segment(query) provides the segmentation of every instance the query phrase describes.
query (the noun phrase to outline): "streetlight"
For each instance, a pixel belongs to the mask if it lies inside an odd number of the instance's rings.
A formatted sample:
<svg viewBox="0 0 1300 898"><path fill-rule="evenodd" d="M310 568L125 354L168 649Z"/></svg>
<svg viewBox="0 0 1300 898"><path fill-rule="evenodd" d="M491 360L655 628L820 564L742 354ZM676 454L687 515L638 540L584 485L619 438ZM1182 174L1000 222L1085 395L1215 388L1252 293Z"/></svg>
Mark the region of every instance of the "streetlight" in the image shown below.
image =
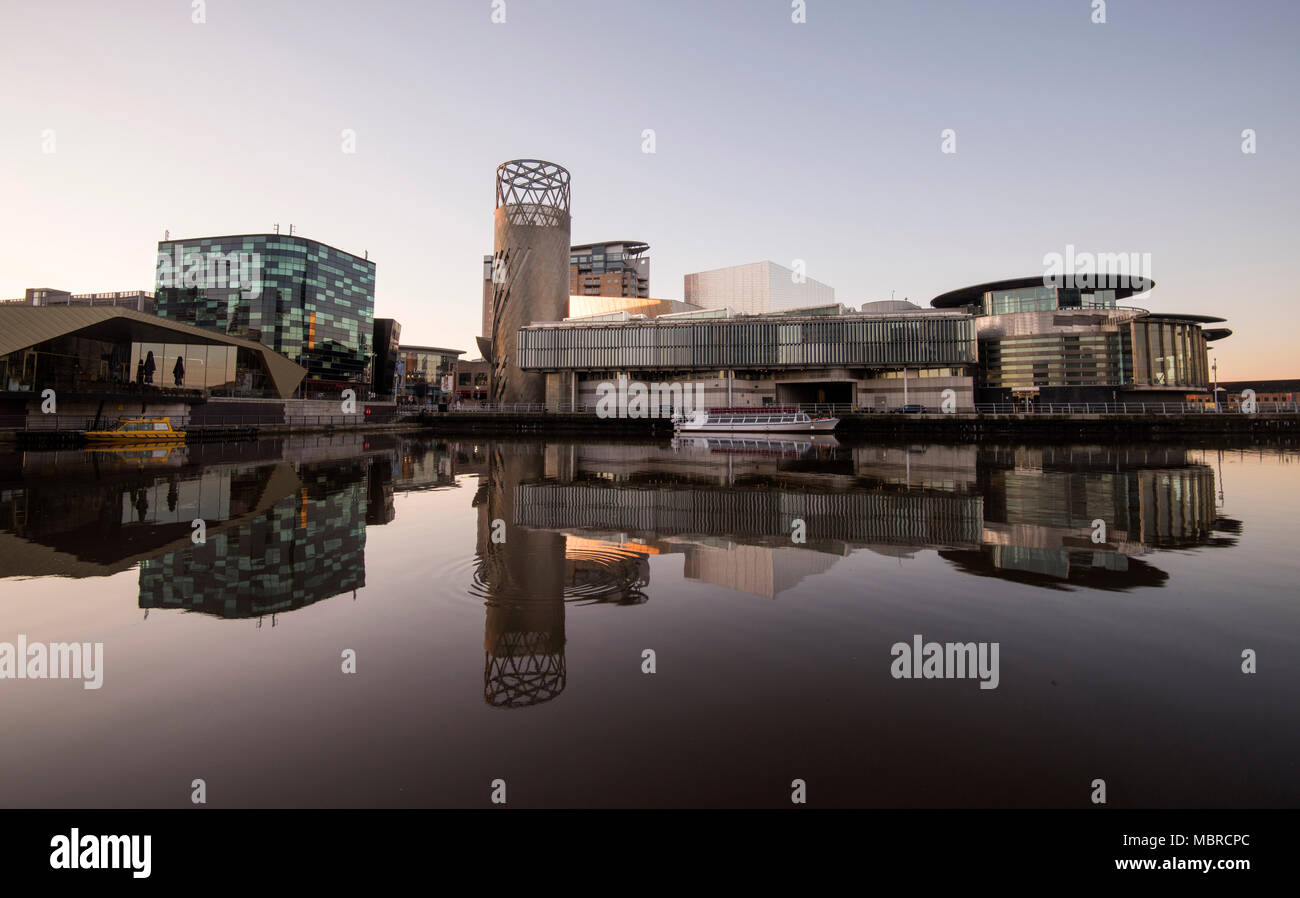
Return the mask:
<svg viewBox="0 0 1300 898"><path fill-rule="evenodd" d="M1217 356L1215 356L1212 366L1212 370L1214 375L1214 401L1216 414L1220 412L1219 403L1219 398L1218 394L1219 390L1217 382Z"/></svg>

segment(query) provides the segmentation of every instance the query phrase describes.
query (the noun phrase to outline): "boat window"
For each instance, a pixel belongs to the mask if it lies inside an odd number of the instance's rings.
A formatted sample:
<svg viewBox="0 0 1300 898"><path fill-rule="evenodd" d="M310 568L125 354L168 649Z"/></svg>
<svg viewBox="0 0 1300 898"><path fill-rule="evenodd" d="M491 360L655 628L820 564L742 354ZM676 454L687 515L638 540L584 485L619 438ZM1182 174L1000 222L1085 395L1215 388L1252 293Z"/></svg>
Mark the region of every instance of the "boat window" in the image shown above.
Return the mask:
<svg viewBox="0 0 1300 898"><path fill-rule="evenodd" d="M167 431L167 423L155 423L152 428L156 431Z"/></svg>

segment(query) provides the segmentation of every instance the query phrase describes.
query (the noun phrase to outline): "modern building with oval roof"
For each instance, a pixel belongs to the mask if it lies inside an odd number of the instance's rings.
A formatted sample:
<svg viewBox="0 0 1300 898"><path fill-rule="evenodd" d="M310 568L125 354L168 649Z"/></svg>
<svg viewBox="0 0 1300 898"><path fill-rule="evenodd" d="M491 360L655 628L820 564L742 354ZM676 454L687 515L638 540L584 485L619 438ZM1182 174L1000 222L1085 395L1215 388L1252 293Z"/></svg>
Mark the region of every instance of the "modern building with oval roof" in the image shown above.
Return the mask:
<svg viewBox="0 0 1300 898"><path fill-rule="evenodd" d="M933 308L965 311L975 319L979 358L975 374L976 402L1005 402L1032 397L1044 402L1181 401L1185 394L1209 390L1207 342L1230 335L1228 328L1204 329L1202 325L1223 322L1222 318L1203 315L1155 312L1121 302L1149 293L1156 282L1136 277L1120 286L1092 287L1051 283L1051 279L1038 275L977 284L942 294L931 301Z"/></svg>

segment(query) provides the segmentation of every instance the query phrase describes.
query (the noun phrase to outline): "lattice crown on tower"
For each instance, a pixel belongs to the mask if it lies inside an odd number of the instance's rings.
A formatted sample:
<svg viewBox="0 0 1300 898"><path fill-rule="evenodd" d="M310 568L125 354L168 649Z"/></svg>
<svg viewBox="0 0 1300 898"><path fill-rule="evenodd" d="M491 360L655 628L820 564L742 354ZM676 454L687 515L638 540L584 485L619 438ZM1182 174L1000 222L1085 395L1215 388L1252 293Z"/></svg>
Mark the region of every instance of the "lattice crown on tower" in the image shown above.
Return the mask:
<svg viewBox="0 0 1300 898"><path fill-rule="evenodd" d="M570 209L570 173L563 167L547 161L531 159L519 159L505 162L497 167L496 208L507 206L512 224L551 226L562 224Z"/></svg>

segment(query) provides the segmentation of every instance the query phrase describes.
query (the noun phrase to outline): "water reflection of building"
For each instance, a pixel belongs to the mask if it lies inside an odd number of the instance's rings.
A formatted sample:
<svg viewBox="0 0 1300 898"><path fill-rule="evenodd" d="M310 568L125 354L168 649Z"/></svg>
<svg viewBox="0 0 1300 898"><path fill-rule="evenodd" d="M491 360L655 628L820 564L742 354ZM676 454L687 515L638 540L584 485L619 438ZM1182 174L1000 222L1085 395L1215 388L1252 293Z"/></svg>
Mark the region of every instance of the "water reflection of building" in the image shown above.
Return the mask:
<svg viewBox="0 0 1300 898"><path fill-rule="evenodd" d="M686 577L770 598L823 571L857 547L868 546L888 554L909 553L920 548L979 544L982 499L974 492L974 448L828 450L808 443L800 453L750 445L753 441L690 441L668 449L611 445L580 448L572 460L573 473L566 478L552 477L518 485L517 521L525 526L564 530L604 541L607 553L683 554ZM807 543L795 544L791 537L797 520L806 523Z"/></svg>
<svg viewBox="0 0 1300 898"><path fill-rule="evenodd" d="M545 463L544 449L530 444L498 444L491 447L489 472L474 501L479 509L476 583L480 586L487 601L484 647L485 654L484 689L486 703L498 707L517 707L547 702L562 692L566 684L564 610L565 558L563 534L542 529L512 526L516 519L514 485L541 476Z"/></svg>
<svg viewBox="0 0 1300 898"><path fill-rule="evenodd" d="M360 588L365 582L365 528L394 520L394 486L421 489L454 485L457 459L463 455L455 444L413 444L388 436L348 435L286 438L246 443L202 444L153 452L30 452L8 456L0 465L0 576L105 576L139 566L140 608L176 608L238 618L293 609ZM201 546L192 541L194 519L203 519L207 537ZM395 484L394 472L407 468L418 475L412 484Z"/></svg>
<svg viewBox="0 0 1300 898"><path fill-rule="evenodd" d="M519 505L529 499L519 485L557 478L569 478L579 450L575 446L499 443L488 446L474 505L478 508L477 564L472 592L483 599L486 607L484 681L484 701L495 707L511 708L543 703L557 697L566 686L565 639L565 603L638 604L646 600L644 589L649 580L649 565L644 553L543 527L521 526L528 515ZM458 455L470 454L460 469L470 471L479 455L472 446L461 446Z"/></svg>
<svg viewBox="0 0 1300 898"><path fill-rule="evenodd" d="M1122 588L1161 584L1168 576L1149 562L1153 550L1221 544L1236 523L1219 519L1214 505L1214 472L1179 449L920 447L862 447L793 455L695 443L670 449L611 445L559 449L566 461L514 486L514 523L528 529L564 532L595 555L683 553L687 578L772 598L860 548L888 555L909 555L928 548L972 574ZM797 520L805 523L806 543L791 540ZM1105 540L1093 542L1098 519L1106 523Z"/></svg>
<svg viewBox="0 0 1300 898"><path fill-rule="evenodd" d="M368 502L368 464L357 463L300 472L301 487L269 508L240 522L237 526L209 534L204 543L142 561L140 568L140 607L145 608L173 608L203 612L226 618L246 618L287 611L363 587L365 582L364 549Z"/></svg>
<svg viewBox="0 0 1300 898"><path fill-rule="evenodd" d="M73 464L54 464L50 459L34 461L33 470L48 473L8 482L0 496L0 576L105 576L125 570L147 558L190 545L193 519L203 518L212 534L238 521L262 513L299 482L288 464L216 465L201 471L125 460L111 456L98 460L99 453L63 453L39 453L48 457L62 456Z"/></svg>
<svg viewBox="0 0 1300 898"><path fill-rule="evenodd" d="M982 547L976 553L956 551L940 553L967 572L1028 581L1067 581L1096 588L1125 589L1140 585L1162 585L1169 577L1143 557L1155 550L1224 544L1225 538L1215 534L1239 530L1236 522L1220 519L1216 510L1214 471L1207 465L1189 461L1186 449L1145 448L1141 449L1040 447L992 448L981 451L981 481L987 499Z"/></svg>

